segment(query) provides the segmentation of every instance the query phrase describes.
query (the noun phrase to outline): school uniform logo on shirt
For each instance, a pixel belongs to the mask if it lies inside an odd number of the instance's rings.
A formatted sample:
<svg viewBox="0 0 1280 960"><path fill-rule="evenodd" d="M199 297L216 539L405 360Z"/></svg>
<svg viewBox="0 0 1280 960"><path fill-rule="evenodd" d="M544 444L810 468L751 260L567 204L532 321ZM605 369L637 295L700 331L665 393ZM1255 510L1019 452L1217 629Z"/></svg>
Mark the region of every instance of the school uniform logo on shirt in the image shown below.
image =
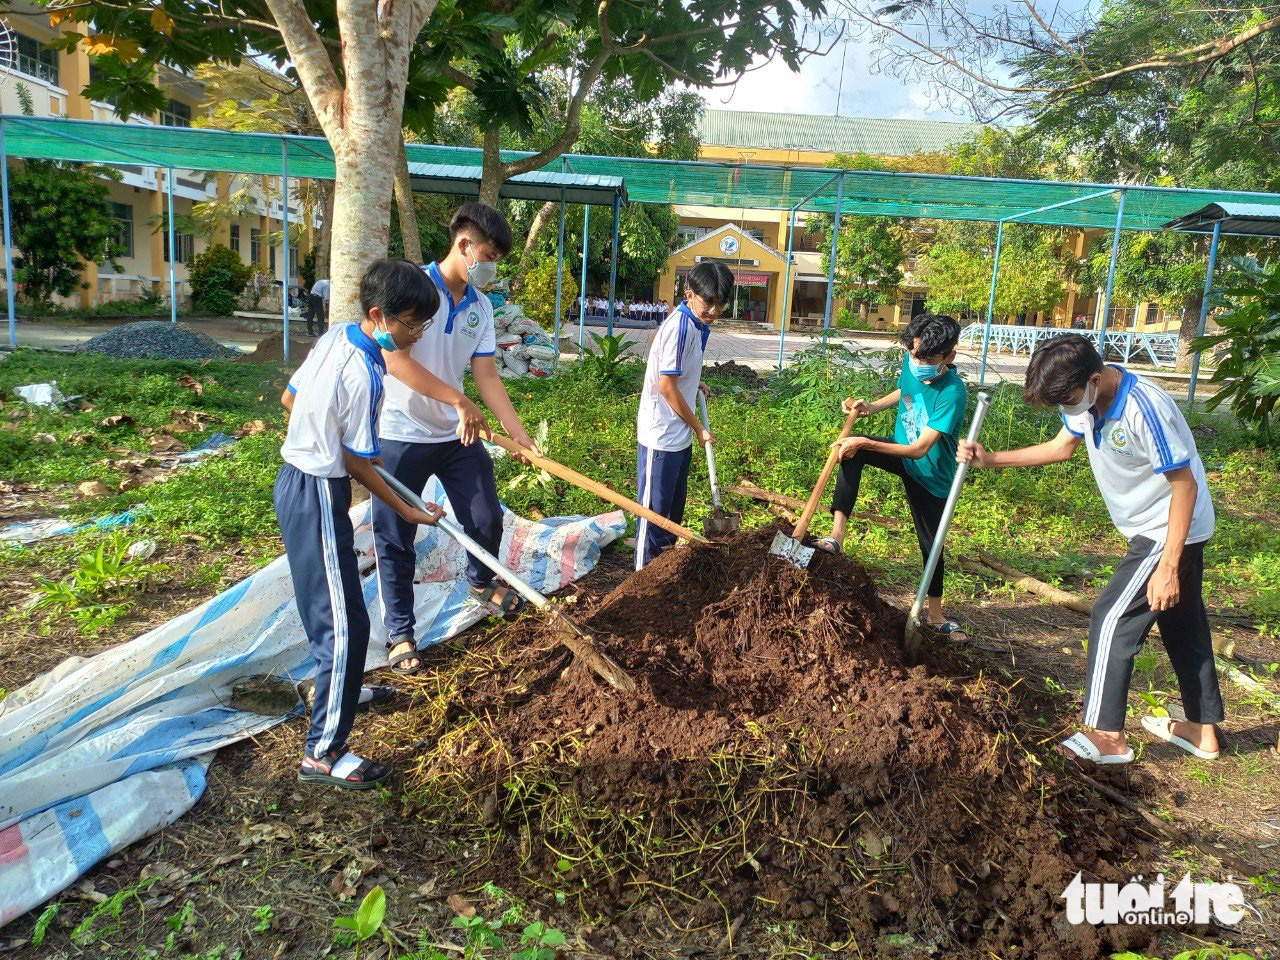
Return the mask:
<svg viewBox="0 0 1280 960"><path fill-rule="evenodd" d="M471 328L476 328L480 322L480 316L474 309L468 312L467 321L467 325Z"/></svg>
<svg viewBox="0 0 1280 960"><path fill-rule="evenodd" d="M1128 438L1127 433L1121 425L1117 425L1110 433L1107 438L1110 449L1115 453L1123 456L1130 457L1134 456L1133 450L1128 449Z"/></svg>

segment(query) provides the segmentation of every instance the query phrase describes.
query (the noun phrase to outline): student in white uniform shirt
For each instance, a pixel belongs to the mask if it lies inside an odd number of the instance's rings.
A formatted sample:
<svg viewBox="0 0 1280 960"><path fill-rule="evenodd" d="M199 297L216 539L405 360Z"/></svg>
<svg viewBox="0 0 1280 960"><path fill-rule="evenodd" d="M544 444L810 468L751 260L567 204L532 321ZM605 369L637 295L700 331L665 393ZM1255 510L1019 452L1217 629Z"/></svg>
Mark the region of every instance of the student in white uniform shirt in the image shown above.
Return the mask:
<svg viewBox="0 0 1280 960"><path fill-rule="evenodd" d="M977 443L962 442L957 457L982 468L1044 465L1068 460L1082 443L1113 522L1130 546L1092 608L1084 699L1083 731L1064 740L1061 751L1100 764L1125 764L1134 759L1124 733L1128 691L1134 660L1152 626L1156 624L1178 679L1186 722L1147 715L1141 724L1149 733L1201 759L1216 759L1220 746L1215 726L1224 716L1202 587L1205 546L1214 532L1215 517L1202 463L1186 421L1174 400L1157 385L1118 366L1104 364L1090 338L1070 333L1045 342L1034 353L1026 374L1025 399L1035 405L1058 405L1064 426L1053 440L1018 450L992 453Z"/></svg>
<svg viewBox="0 0 1280 960"><path fill-rule="evenodd" d="M405 261L383 260L372 264L359 285L363 320L332 327L317 341L281 396L290 417L273 495L300 618L317 665L311 720L299 776L300 780L359 790L372 788L390 776L390 768L345 750L357 707L389 698L390 688L361 687L370 629L354 548L350 513L353 476L376 498L375 502L413 527L437 522L441 511L433 504L426 513L400 500L372 468L379 454L378 423L383 397L384 351L400 352L410 348L438 308L439 296L417 267Z"/></svg>
<svg viewBox="0 0 1280 960"><path fill-rule="evenodd" d="M698 391L709 392L701 382L704 352L712 323L719 317L733 290L733 275L722 263L706 262L694 266L687 277L686 298L655 332L649 351L637 420L637 502L678 523L683 519L694 438L700 446L714 439L702 425L694 409ZM675 541L675 536L641 518L637 527L634 569L639 570Z"/></svg>
<svg viewBox="0 0 1280 960"><path fill-rule="evenodd" d="M451 248L446 258L423 268L438 290L441 305L413 349L387 355L386 406L381 422L382 458L387 469L412 490L421 491L433 475L440 479L452 512L466 532L490 553L498 553L502 530L502 515L491 458L478 438L488 424L486 414L463 393L463 373L469 368L480 396L513 441L525 448L537 449L520 420L497 371L493 307L483 291L496 277L497 262L511 250L512 238L507 220L492 206L470 201L458 208L450 224ZM409 674L421 668L414 633L413 586L416 526L380 504L374 504L373 519L382 611L387 632L389 664L396 673ZM511 615L522 605L521 598L478 561L468 557L468 580L472 595L497 615Z"/></svg>

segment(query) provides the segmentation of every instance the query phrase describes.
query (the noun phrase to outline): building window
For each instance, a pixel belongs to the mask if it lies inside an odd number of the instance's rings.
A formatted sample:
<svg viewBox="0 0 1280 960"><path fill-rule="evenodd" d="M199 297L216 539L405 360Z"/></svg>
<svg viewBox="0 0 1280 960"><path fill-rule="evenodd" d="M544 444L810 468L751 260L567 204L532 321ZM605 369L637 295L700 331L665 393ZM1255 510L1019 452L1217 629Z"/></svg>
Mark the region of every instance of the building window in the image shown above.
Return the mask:
<svg viewBox="0 0 1280 960"><path fill-rule="evenodd" d="M292 274L297 275L299 264L299 251L297 245L291 245L289 249L289 267Z"/></svg>
<svg viewBox="0 0 1280 960"><path fill-rule="evenodd" d="M90 64L89 77L91 83L96 83L105 79L105 76L97 65L95 61L91 59ZM118 97L111 95L97 98L97 102L104 103L116 107L118 102ZM139 172L141 168L136 168Z"/></svg>
<svg viewBox="0 0 1280 960"><path fill-rule="evenodd" d="M187 264L194 254L195 236L191 234L175 233L176 248L177 252L176 263ZM164 262L168 263L170 259L169 246L169 235L166 229L164 233Z"/></svg>
<svg viewBox="0 0 1280 960"><path fill-rule="evenodd" d="M17 67L20 72L58 87L59 78L58 53L54 50L48 49L39 41L21 34L16 34L17 44Z"/></svg>
<svg viewBox="0 0 1280 960"><path fill-rule="evenodd" d="M190 127L192 115L191 107L173 99L169 99L165 108L161 110L159 116L161 125L173 127Z"/></svg>
<svg viewBox="0 0 1280 960"><path fill-rule="evenodd" d="M255 265L260 264L260 230L257 228L250 228L251 261Z"/></svg>
<svg viewBox="0 0 1280 960"><path fill-rule="evenodd" d="M230 249L238 253L240 252L240 228L238 224L232 224L230 227Z"/></svg>
<svg viewBox="0 0 1280 960"><path fill-rule="evenodd" d="M125 251L120 255L130 259L135 255L134 244L133 209L132 205L111 202L112 214L115 221L114 241Z"/></svg>

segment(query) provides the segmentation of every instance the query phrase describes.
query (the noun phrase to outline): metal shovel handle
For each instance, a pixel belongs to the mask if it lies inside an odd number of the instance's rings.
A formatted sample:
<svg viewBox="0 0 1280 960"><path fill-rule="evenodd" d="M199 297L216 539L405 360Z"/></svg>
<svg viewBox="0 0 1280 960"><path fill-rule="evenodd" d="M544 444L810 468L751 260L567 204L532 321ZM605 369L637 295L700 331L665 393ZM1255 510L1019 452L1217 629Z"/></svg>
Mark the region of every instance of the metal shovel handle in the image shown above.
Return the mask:
<svg viewBox="0 0 1280 960"><path fill-rule="evenodd" d="M713 505L718 508L722 506L721 498L717 476L715 457L712 443L708 442L704 446L707 462L710 486L712 495ZM710 433L709 418L705 394L699 389L697 395L700 417L704 428Z"/></svg>
<svg viewBox="0 0 1280 960"><path fill-rule="evenodd" d="M529 602L541 609L548 605L548 599L518 575L501 564L496 558L473 539L456 523L447 517L442 517L438 522L439 527L462 546L465 550L518 592ZM374 465L374 469L394 492L409 504L426 512L426 505L422 499L382 467Z"/></svg>
<svg viewBox="0 0 1280 960"><path fill-rule="evenodd" d="M946 535L970 465L968 461L958 465L938 527L910 615L909 622L918 620L924 605L927 589L940 560ZM976 407L967 438L970 443L976 441L991 402L990 394L980 391L977 396Z"/></svg>

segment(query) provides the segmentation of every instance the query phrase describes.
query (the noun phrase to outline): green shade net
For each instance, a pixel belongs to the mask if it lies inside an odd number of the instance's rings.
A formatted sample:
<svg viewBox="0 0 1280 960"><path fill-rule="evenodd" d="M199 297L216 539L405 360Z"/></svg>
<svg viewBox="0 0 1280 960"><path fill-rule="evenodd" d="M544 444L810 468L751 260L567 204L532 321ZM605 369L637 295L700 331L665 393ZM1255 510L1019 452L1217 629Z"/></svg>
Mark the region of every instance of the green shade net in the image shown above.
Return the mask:
<svg viewBox="0 0 1280 960"><path fill-rule="evenodd" d="M826 212L834 211L840 189L842 214L953 220L994 221L1015 217L1019 222L1076 227L1110 228L1115 226L1120 186L1095 184L1010 180L920 174L797 168L632 158L567 155L541 168L547 171L623 178L630 202ZM100 163L112 166L152 166L204 171L279 176L286 170L291 177L333 179L333 153L324 138L236 133L201 129L4 116L3 124L8 156ZM1127 186L1122 228L1132 230L1160 230L1170 221L1215 202L1240 202L1274 207L1280 217L1280 195L1246 192ZM410 163L481 167L480 149L407 144ZM1078 201L1050 210L1040 209L1066 201Z"/></svg>

